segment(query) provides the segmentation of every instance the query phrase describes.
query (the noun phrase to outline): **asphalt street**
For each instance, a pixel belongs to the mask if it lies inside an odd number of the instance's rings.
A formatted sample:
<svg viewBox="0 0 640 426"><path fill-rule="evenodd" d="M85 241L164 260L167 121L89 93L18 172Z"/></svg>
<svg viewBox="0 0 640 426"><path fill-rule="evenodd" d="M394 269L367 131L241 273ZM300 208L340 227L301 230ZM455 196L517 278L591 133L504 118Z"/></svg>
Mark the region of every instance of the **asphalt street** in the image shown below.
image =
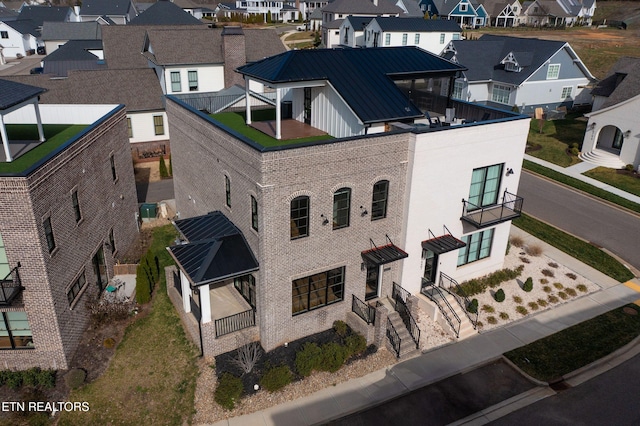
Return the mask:
<svg viewBox="0 0 640 426"><path fill-rule="evenodd" d="M528 214L599 246L607 249L638 269L640 268L640 217L632 214L560 185L527 173L522 173L518 195L524 197L523 211Z"/></svg>

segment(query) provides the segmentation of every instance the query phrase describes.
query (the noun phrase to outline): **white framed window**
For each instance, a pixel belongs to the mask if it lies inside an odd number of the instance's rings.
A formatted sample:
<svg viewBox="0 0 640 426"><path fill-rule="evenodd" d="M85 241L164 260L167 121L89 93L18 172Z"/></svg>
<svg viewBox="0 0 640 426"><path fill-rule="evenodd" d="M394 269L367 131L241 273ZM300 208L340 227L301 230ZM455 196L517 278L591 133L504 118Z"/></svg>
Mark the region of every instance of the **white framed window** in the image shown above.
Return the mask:
<svg viewBox="0 0 640 426"><path fill-rule="evenodd" d="M390 45L391 35L392 34L385 34L385 46L389 46Z"/></svg>
<svg viewBox="0 0 640 426"><path fill-rule="evenodd" d="M188 71L188 77L189 91L197 91L198 89L198 75L197 70L192 70L194 71Z"/></svg>
<svg viewBox="0 0 640 426"><path fill-rule="evenodd" d="M171 72L170 74L171 84L171 88L172 92L180 92L181 90L181 83L180 72L175 71L177 72Z"/></svg>
<svg viewBox="0 0 640 426"><path fill-rule="evenodd" d="M469 6L465 3L461 3L463 4L460 4L460 11L462 12L466 12L468 7Z"/></svg>
<svg viewBox="0 0 640 426"><path fill-rule="evenodd" d="M442 33L440 35L440 44L444 44L445 40L445 35L446 34Z"/></svg>
<svg viewBox="0 0 640 426"><path fill-rule="evenodd" d="M420 41L420 35L421 34L417 33L415 35L414 43L415 45L419 45Z"/></svg>
<svg viewBox="0 0 640 426"><path fill-rule="evenodd" d="M154 117L153 115L154 129L155 135L164 135L164 125L163 116L161 115L155 115Z"/></svg>
<svg viewBox="0 0 640 426"><path fill-rule="evenodd" d="M402 39L402 45L405 46L407 45L408 34L404 33L403 32Z"/></svg>
<svg viewBox="0 0 640 426"><path fill-rule="evenodd" d="M463 94L464 82L459 80L455 80L452 96L454 98L464 100Z"/></svg>
<svg viewBox="0 0 640 426"><path fill-rule="evenodd" d="M510 87L498 84L493 84L491 101L504 104L509 104L510 92Z"/></svg>
<svg viewBox="0 0 640 426"><path fill-rule="evenodd" d="M560 64L549 64L548 68L547 73L546 79L558 79L559 76Z"/></svg>
<svg viewBox="0 0 640 426"><path fill-rule="evenodd" d="M561 99L565 99L573 97L572 96L572 91L573 87L571 86L565 86L567 87L563 87L561 97Z"/></svg>

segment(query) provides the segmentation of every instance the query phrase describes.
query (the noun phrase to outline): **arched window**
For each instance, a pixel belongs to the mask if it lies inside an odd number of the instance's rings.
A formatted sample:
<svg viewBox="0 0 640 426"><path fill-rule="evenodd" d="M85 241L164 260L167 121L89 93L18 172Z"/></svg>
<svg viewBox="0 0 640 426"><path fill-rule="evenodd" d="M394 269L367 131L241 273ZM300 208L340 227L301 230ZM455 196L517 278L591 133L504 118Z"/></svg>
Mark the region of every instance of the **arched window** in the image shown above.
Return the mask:
<svg viewBox="0 0 640 426"><path fill-rule="evenodd" d="M349 225L350 219L350 212L351 190L350 188L340 188L334 193L333 202L333 230L350 226Z"/></svg>
<svg viewBox="0 0 640 426"><path fill-rule="evenodd" d="M291 200L290 214L291 240L308 236L309 232L309 216L310 200L308 196L301 196Z"/></svg>
<svg viewBox="0 0 640 426"><path fill-rule="evenodd" d="M389 180L382 180L375 183L373 187L372 201L371 212L371 220L375 220L385 218L387 214L387 206L388 196Z"/></svg>

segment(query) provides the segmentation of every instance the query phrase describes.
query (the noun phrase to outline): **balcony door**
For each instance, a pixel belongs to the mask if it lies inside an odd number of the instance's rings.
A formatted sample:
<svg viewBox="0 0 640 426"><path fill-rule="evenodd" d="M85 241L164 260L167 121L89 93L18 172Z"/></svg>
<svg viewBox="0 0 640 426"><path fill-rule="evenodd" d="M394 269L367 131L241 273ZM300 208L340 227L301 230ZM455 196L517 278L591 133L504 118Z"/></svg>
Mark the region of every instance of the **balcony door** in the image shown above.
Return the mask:
<svg viewBox="0 0 640 426"><path fill-rule="evenodd" d="M435 283L436 279L438 260L438 254L437 254L430 250L425 250L425 267L423 276L425 280L431 283Z"/></svg>
<svg viewBox="0 0 640 426"><path fill-rule="evenodd" d="M304 91L304 123L310 126L311 122L311 88L305 86Z"/></svg>
<svg viewBox="0 0 640 426"><path fill-rule="evenodd" d="M367 266L366 281L365 300L369 300L378 297L379 292L380 276L380 265L374 265L368 264Z"/></svg>
<svg viewBox="0 0 640 426"><path fill-rule="evenodd" d="M101 246L92 259L95 281L101 292L107 285L108 279L105 261L103 247Z"/></svg>

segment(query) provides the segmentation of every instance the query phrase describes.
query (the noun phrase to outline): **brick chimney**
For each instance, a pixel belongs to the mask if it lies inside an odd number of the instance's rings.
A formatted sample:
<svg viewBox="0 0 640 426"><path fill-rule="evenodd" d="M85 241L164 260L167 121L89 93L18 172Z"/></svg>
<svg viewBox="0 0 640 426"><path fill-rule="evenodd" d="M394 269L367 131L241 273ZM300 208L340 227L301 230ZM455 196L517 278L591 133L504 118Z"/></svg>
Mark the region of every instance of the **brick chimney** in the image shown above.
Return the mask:
<svg viewBox="0 0 640 426"><path fill-rule="evenodd" d="M244 80L241 74L235 72L235 69L246 64L245 36L241 27L237 26L224 26L222 33L222 39L224 63L224 73L225 89L237 84L244 87Z"/></svg>

